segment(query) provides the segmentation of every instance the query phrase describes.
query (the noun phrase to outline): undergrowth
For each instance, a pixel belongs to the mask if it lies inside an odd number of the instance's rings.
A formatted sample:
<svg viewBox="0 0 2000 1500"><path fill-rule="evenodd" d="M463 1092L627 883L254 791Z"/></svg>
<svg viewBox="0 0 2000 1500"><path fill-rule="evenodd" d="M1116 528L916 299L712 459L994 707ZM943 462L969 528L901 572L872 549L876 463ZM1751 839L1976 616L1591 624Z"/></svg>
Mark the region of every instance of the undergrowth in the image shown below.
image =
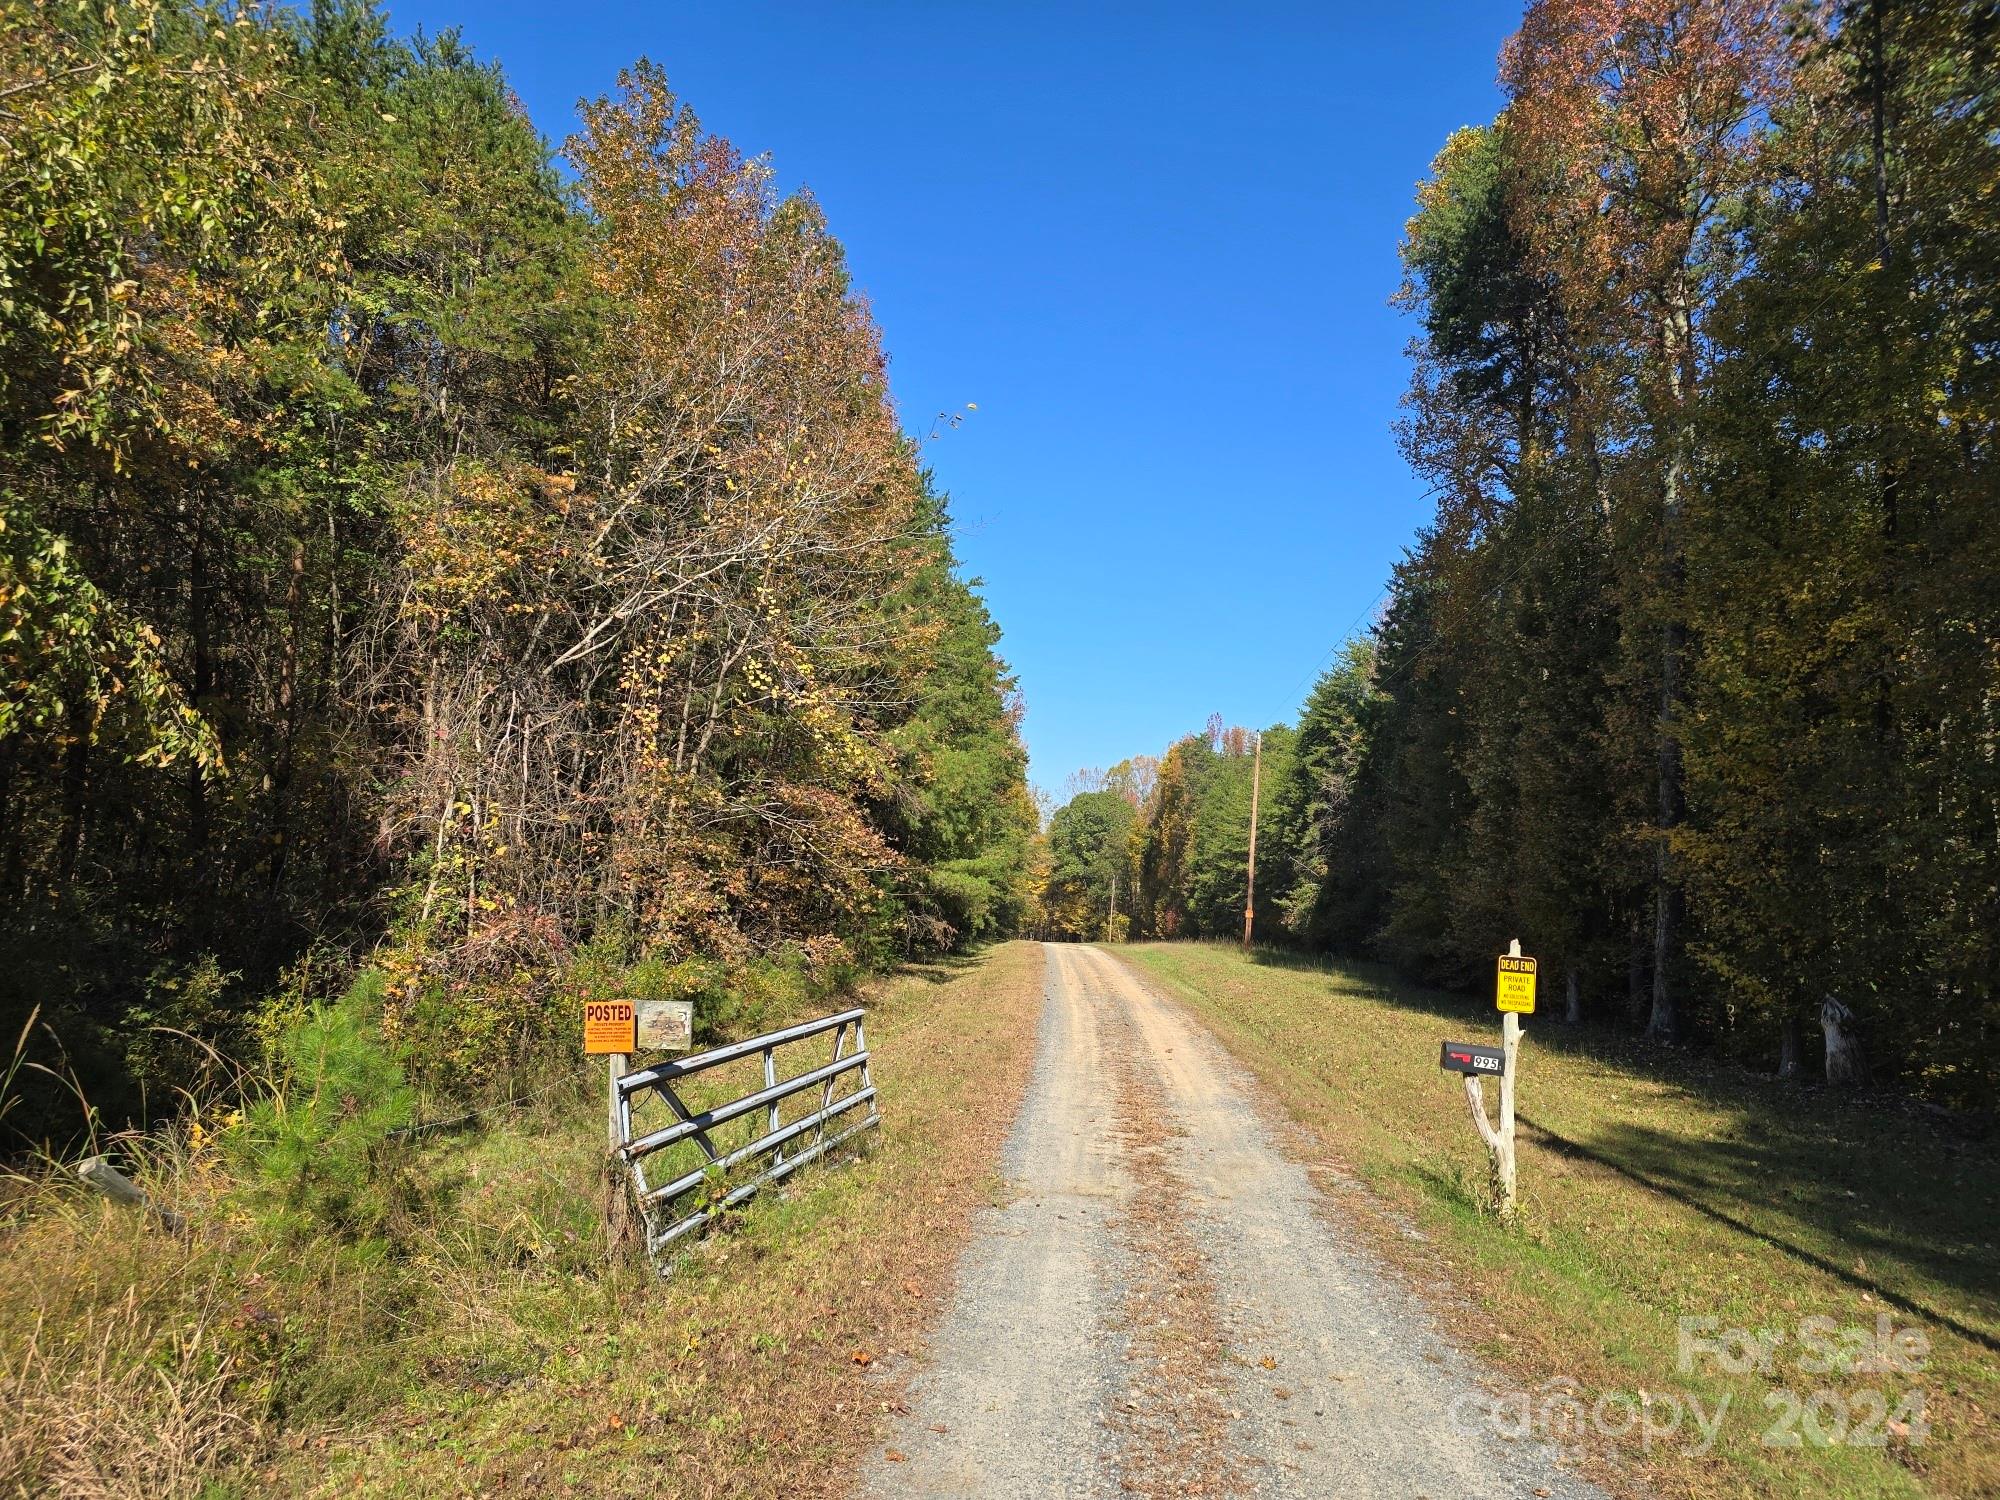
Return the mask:
<svg viewBox="0 0 2000 1500"><path fill-rule="evenodd" d="M702 1039L750 1032L821 1006L856 981L851 965L800 951L740 966L636 960L606 943L520 985L538 994L536 1025L501 1052L461 1061L449 1008L407 1008L394 1026L396 968L373 964L336 993L310 997L297 982L273 998L241 1038L248 1055L207 1073L225 1084L184 1092L181 1116L157 1130L101 1135L13 1166L0 1186L0 1495L102 1497L222 1496L259 1491L266 1466L306 1443L332 1444L439 1374L502 1385L548 1354L520 1325L574 1329L647 1279L639 1267L606 1256L597 1215L603 1163L600 1063L579 1058L569 1028L579 999L595 993L694 999ZM104 1201L77 1181L77 1158L104 1153L180 1224ZM23 1073L54 1071L35 1059L32 1025L0 1074L0 1114ZM502 1318L516 1334L496 1347L480 1330ZM530 1018L523 1014L472 1028L488 1038ZM332 970L317 958L305 982L326 984Z"/></svg>

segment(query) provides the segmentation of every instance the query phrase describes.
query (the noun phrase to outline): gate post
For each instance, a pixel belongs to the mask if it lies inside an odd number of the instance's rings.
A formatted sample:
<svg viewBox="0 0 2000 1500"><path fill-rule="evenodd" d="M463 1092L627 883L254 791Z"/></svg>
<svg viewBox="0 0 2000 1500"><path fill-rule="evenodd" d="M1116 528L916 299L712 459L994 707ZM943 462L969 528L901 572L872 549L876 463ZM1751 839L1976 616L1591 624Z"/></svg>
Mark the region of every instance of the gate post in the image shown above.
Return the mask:
<svg viewBox="0 0 2000 1500"><path fill-rule="evenodd" d="M608 1150L615 1157L623 1143L621 1100L618 1082L620 1078L629 1068L629 1054L609 1054L608 1059Z"/></svg>
<svg viewBox="0 0 2000 1500"><path fill-rule="evenodd" d="M762 1050L764 1086L768 1089L774 1087L777 1081L775 1068L774 1047L767 1046ZM768 1133L775 1133L780 1127L780 1103L774 1099L768 1106L766 1128ZM784 1160L784 1150L780 1147L773 1151L773 1162L778 1163Z"/></svg>

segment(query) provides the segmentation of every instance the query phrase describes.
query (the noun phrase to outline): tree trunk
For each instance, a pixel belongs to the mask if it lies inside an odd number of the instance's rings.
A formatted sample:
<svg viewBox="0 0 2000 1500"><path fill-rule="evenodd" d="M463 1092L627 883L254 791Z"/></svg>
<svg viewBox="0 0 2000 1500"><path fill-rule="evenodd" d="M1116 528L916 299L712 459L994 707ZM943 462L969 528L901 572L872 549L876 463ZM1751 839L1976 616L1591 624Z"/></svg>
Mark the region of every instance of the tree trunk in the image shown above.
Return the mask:
<svg viewBox="0 0 2000 1500"><path fill-rule="evenodd" d="M205 540L197 524L190 539L189 562L189 629L192 647L192 673L188 705L199 714L213 688L213 666L210 629L210 596ZM185 780L188 829L187 836L191 862L199 870L208 847L211 832L204 772L191 756Z"/></svg>
<svg viewBox="0 0 2000 1500"><path fill-rule="evenodd" d="M291 803L299 725L298 682L300 620L304 567L304 546L295 541L292 549L283 612L284 637L280 655L276 725L277 739L270 762L269 827L270 860L268 870L269 907L266 918L274 918L281 901L289 861L291 838Z"/></svg>
<svg viewBox="0 0 2000 1500"><path fill-rule="evenodd" d="M1834 996L1825 996L1821 1009L1821 1022L1825 1038L1825 1074L1827 1083L1851 1087L1866 1084L1868 1071L1862 1042L1854 1030L1855 1018L1851 1010Z"/></svg>
<svg viewBox="0 0 2000 1500"><path fill-rule="evenodd" d="M0 907L11 903L21 897L21 874L25 858L24 811L16 811L14 794L17 781L20 738L18 734L0 742L0 840L4 840L4 853L0 853Z"/></svg>
<svg viewBox="0 0 2000 1500"><path fill-rule="evenodd" d="M1787 1080L1798 1080L1803 1074L1803 1043L1801 1021L1795 1013L1784 1017L1781 1028L1778 1077Z"/></svg>
<svg viewBox="0 0 2000 1500"><path fill-rule="evenodd" d="M56 880L59 896L66 895L73 878L81 847L87 804L89 757L96 716L94 712L72 703L67 715L70 742L64 752L62 778L63 815L58 847Z"/></svg>
<svg viewBox="0 0 2000 1500"><path fill-rule="evenodd" d="M1685 495L1691 477L1694 442L1690 407L1694 397L1691 320L1682 297L1664 321L1662 345L1668 392L1674 411L1674 428L1664 476L1661 519L1661 641L1659 715L1657 731L1657 819L1654 882L1655 921L1651 1011L1647 1034L1662 1041L1677 1041L1681 1029L1678 1000L1672 989L1673 967L1679 946L1683 899L1673 866L1671 836L1682 818L1684 786L1678 719L1687 636L1682 605L1684 567L1679 534Z"/></svg>
<svg viewBox="0 0 2000 1500"><path fill-rule="evenodd" d="M1642 920L1636 908L1630 920L1627 970L1628 1000L1628 1016L1631 1025L1638 1026L1647 1015L1648 995L1646 966L1648 950L1643 933Z"/></svg>
<svg viewBox="0 0 2000 1500"><path fill-rule="evenodd" d="M1667 847L1663 839L1656 858L1655 918L1650 1015L1646 1034L1657 1040L1672 1042L1678 1039L1680 1027L1677 998L1670 988L1669 965L1678 945L1682 906L1681 892L1674 883Z"/></svg>
<svg viewBox="0 0 2000 1500"><path fill-rule="evenodd" d="M1565 1022L1572 1026L1580 1025L1582 1016L1579 972L1573 964L1567 970L1565 978Z"/></svg>

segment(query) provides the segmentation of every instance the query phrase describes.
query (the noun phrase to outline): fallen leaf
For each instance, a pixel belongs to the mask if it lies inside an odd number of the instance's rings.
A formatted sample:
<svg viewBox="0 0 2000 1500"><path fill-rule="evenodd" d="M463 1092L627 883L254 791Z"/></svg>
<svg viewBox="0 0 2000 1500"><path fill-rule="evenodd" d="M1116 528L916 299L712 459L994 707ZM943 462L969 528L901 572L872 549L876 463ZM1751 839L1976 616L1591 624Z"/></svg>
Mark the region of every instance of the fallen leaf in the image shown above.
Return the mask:
<svg viewBox="0 0 2000 1500"><path fill-rule="evenodd" d="M1546 1486L1537 1486L1533 1492L1536 1497L1547 1497L1552 1494L1552 1490Z"/></svg>
<svg viewBox="0 0 2000 1500"><path fill-rule="evenodd" d="M1274 1387L1271 1392L1275 1398L1281 1400L1288 1400L1292 1394L1288 1388L1282 1387Z"/></svg>
<svg viewBox="0 0 2000 1500"><path fill-rule="evenodd" d="M931 1431L942 1434L948 1432L948 1428L946 1424L941 1423L931 1424Z"/></svg>
<svg viewBox="0 0 2000 1500"><path fill-rule="evenodd" d="M907 1456L897 1449L891 1448L885 1451L885 1457L889 1462L900 1463L907 1461Z"/></svg>
<svg viewBox="0 0 2000 1500"><path fill-rule="evenodd" d="M865 1349L857 1348L851 1353L850 1358L855 1365L865 1367L873 1363L874 1355Z"/></svg>
<svg viewBox="0 0 2000 1500"><path fill-rule="evenodd" d="M1259 1362L1262 1369L1269 1370L1275 1370L1277 1363L1274 1357L1266 1355Z"/></svg>

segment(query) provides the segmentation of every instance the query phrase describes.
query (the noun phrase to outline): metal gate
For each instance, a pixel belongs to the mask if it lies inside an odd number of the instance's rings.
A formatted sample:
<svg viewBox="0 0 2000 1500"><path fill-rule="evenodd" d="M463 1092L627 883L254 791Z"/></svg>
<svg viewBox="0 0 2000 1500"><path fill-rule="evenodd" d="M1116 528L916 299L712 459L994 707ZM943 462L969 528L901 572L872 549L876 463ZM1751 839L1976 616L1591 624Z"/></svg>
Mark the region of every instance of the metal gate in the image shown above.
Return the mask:
<svg viewBox="0 0 2000 1500"><path fill-rule="evenodd" d="M880 1122L861 1008L856 1008L623 1075L615 1082L620 1156L628 1166L645 1225L648 1252L665 1275L664 1249L750 1197L763 1185L780 1179ZM731 1098L690 1101L691 1079L761 1055L762 1085ZM778 1050L832 1032L832 1060L780 1081ZM787 1123L782 1117L785 1101L817 1089L816 1109ZM748 1138L731 1147L728 1126L746 1120ZM664 1106L667 1118L655 1125L640 1117L658 1106ZM740 1181L733 1174L755 1165L755 1175ZM844 1119L844 1128L829 1134L829 1126ZM850 1113L865 1106L865 1114L854 1120Z"/></svg>

